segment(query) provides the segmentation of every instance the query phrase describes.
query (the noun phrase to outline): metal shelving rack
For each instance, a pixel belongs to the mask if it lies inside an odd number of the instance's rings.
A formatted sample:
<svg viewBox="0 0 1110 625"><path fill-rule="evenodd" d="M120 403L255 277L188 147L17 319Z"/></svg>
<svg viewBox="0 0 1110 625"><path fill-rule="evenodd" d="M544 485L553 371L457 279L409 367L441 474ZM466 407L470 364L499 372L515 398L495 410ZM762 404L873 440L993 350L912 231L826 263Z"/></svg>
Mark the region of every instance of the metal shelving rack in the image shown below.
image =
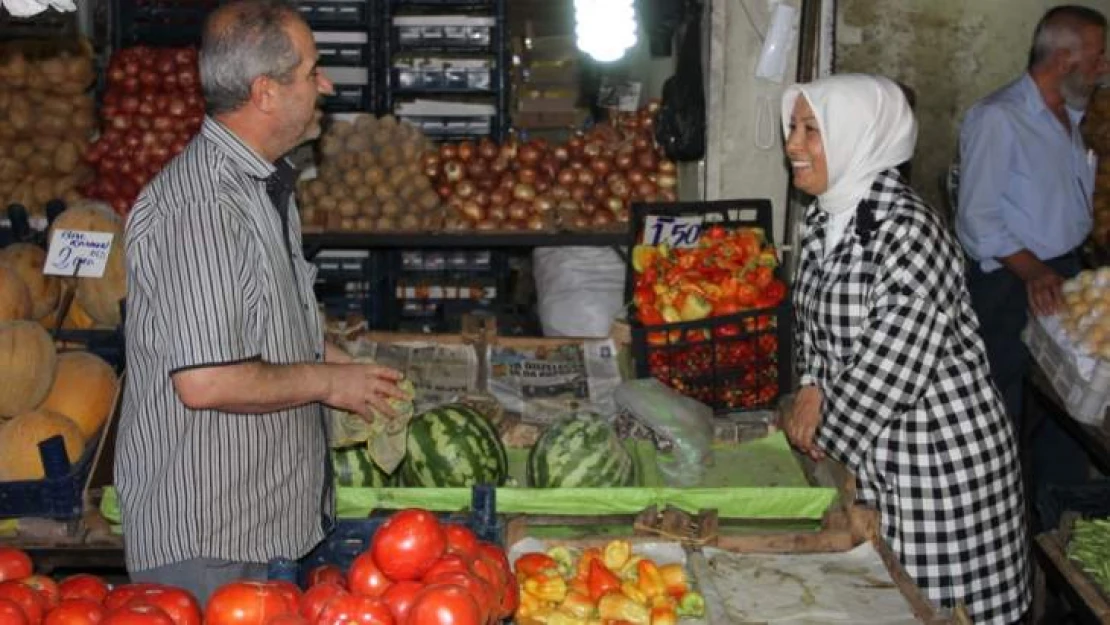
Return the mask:
<svg viewBox="0 0 1110 625"><path fill-rule="evenodd" d="M380 5L387 0L303 0L297 3L297 9L313 31L319 57L319 66L332 81L335 88L335 95L324 97L322 109L328 113L367 112L377 113L381 107L380 96L380 74L382 66L381 28L378 21L381 14Z"/></svg>
<svg viewBox="0 0 1110 625"><path fill-rule="evenodd" d="M382 113L394 113L399 102L409 98L435 100L447 97L451 100L493 104L493 115L439 115L401 116L417 122L431 139L447 141L488 136L499 142L506 137L510 126L509 111L510 72L511 66L506 0L386 0L383 5L381 37L384 67L382 74ZM479 38L469 38L469 27L434 26L411 26L407 32L420 34L417 41L402 41L393 19L438 16L490 19L488 44L481 43ZM401 70L394 62L407 55L415 59L443 59L447 62L434 70L419 69ZM491 64L488 70L474 69L473 61L488 60ZM401 85L403 74L413 79ZM450 60L456 60L457 66L450 66Z"/></svg>

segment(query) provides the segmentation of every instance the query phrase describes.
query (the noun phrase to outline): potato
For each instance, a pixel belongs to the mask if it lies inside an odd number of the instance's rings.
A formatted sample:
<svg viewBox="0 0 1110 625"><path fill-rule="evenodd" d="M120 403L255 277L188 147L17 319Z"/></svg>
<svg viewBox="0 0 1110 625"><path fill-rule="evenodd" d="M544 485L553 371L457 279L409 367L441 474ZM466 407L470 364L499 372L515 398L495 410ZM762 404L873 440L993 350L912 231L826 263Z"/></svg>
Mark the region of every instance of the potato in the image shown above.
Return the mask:
<svg viewBox="0 0 1110 625"><path fill-rule="evenodd" d="M376 119L370 114L358 114L355 118L354 123L355 131L362 134L369 136L376 127Z"/></svg>
<svg viewBox="0 0 1110 625"><path fill-rule="evenodd" d="M432 185L432 181L427 176L422 173L419 173L411 177L410 184L416 189L420 191L431 189Z"/></svg>
<svg viewBox="0 0 1110 625"><path fill-rule="evenodd" d="M324 227L328 230L338 230L341 228L342 218L335 212L328 212L324 218Z"/></svg>
<svg viewBox="0 0 1110 625"><path fill-rule="evenodd" d="M29 157L26 162L28 171L33 174L46 176L52 174L52 164L51 155L36 152Z"/></svg>
<svg viewBox="0 0 1110 625"><path fill-rule="evenodd" d="M76 143L72 141L62 141L53 152L53 166L55 171L59 173L66 174L72 173L77 167L80 157L80 152Z"/></svg>
<svg viewBox="0 0 1110 625"><path fill-rule="evenodd" d="M68 206L81 201L84 199L80 193L75 189L70 189L63 194L62 199Z"/></svg>
<svg viewBox="0 0 1110 625"><path fill-rule="evenodd" d="M94 111L90 110L79 110L74 112L71 122L72 127L75 133L81 136L87 137L91 131L95 129L96 125L96 119Z"/></svg>
<svg viewBox="0 0 1110 625"><path fill-rule="evenodd" d="M406 162L413 162L419 157L420 153L419 145L413 140L409 139L401 143L400 151L402 159Z"/></svg>
<svg viewBox="0 0 1110 625"><path fill-rule="evenodd" d="M401 203L395 199L389 199L381 202L381 215L389 217L395 217L400 215L402 211Z"/></svg>
<svg viewBox="0 0 1110 625"><path fill-rule="evenodd" d="M370 217L364 216L360 216L355 219L355 229L362 231L371 231L374 226L374 219Z"/></svg>
<svg viewBox="0 0 1110 625"><path fill-rule="evenodd" d="M42 108L43 113L47 115L53 115L65 118L72 116L75 112L71 102L68 98L48 98L43 101Z"/></svg>
<svg viewBox="0 0 1110 625"><path fill-rule="evenodd" d="M335 212L338 205L338 201L335 197L328 195L318 197L316 204L317 209L328 212Z"/></svg>
<svg viewBox="0 0 1110 625"><path fill-rule="evenodd" d="M389 170L388 182L395 188L400 188L404 185L409 176L409 172L407 167L403 165L398 165Z"/></svg>
<svg viewBox="0 0 1110 625"><path fill-rule="evenodd" d="M49 177L34 179L33 188L33 193L34 199L37 204L45 204L56 197L54 190L55 179Z"/></svg>
<svg viewBox="0 0 1110 625"><path fill-rule="evenodd" d="M70 174L58 178L54 181L53 188L53 196L56 198L62 198L70 190L75 188L78 183L77 174Z"/></svg>
<svg viewBox="0 0 1110 625"><path fill-rule="evenodd" d="M353 134L355 130L355 126L350 122L343 120L334 120L329 129L329 135L337 137L347 137Z"/></svg>
<svg viewBox="0 0 1110 625"><path fill-rule="evenodd" d="M360 214L368 217L375 218L381 216L381 210L379 204L373 200L368 200L360 205Z"/></svg>
<svg viewBox="0 0 1110 625"><path fill-rule="evenodd" d="M21 160L25 160L35 153L34 143L28 141L19 141L12 148L12 157Z"/></svg>
<svg viewBox="0 0 1110 625"><path fill-rule="evenodd" d="M378 158L380 164L384 167L391 168L397 165L401 162L399 149L394 145L388 144L382 146Z"/></svg>
<svg viewBox="0 0 1110 625"><path fill-rule="evenodd" d="M374 166L365 171L364 176L365 182L370 185L375 187L383 182L384 182L386 175L385 170L381 167Z"/></svg>
<svg viewBox="0 0 1110 625"><path fill-rule="evenodd" d="M10 140L16 137L17 132L13 125L6 120L0 119L0 140Z"/></svg>
<svg viewBox="0 0 1110 625"><path fill-rule="evenodd" d="M400 229L408 231L415 231L420 229L423 225L423 220L417 215L411 212L408 212L400 217L399 224Z"/></svg>
<svg viewBox="0 0 1110 625"><path fill-rule="evenodd" d="M60 117L53 115L44 115L38 118L36 125L38 131L49 136L58 137L67 137L71 131L69 120L64 117Z"/></svg>
<svg viewBox="0 0 1110 625"><path fill-rule="evenodd" d="M353 187L352 194L353 199L361 202L373 197L373 189L367 185L363 184L359 184L358 186Z"/></svg>
<svg viewBox="0 0 1110 625"><path fill-rule="evenodd" d="M378 124L382 127L391 130L398 125L398 121L396 117L391 114L387 114L378 119Z"/></svg>
<svg viewBox="0 0 1110 625"><path fill-rule="evenodd" d="M356 217L359 215L360 211L358 203L351 199L342 199L337 202L337 207L336 209L342 217Z"/></svg>
<svg viewBox="0 0 1110 625"><path fill-rule="evenodd" d="M375 225L375 230L380 231L389 231L396 230L396 221L392 217L382 216L377 219Z"/></svg>
<svg viewBox="0 0 1110 625"><path fill-rule="evenodd" d="M319 148L322 155L327 156L334 156L340 154L343 149L343 142L341 138L333 135L325 135L320 139Z"/></svg>
<svg viewBox="0 0 1110 625"><path fill-rule="evenodd" d="M361 186L363 182L363 173L356 169L349 169L345 171L342 179L343 183L352 189L358 186Z"/></svg>
<svg viewBox="0 0 1110 625"><path fill-rule="evenodd" d="M8 108L8 121L17 133L23 133L30 129L32 114L30 103L26 97L19 95L14 95Z"/></svg>
<svg viewBox="0 0 1110 625"><path fill-rule="evenodd" d="M340 171L345 172L356 168L358 163L357 154L349 152L343 152L335 157L334 164Z"/></svg>
<svg viewBox="0 0 1110 625"><path fill-rule="evenodd" d="M356 158L357 168L364 171L376 165L376 158L372 151L365 151L357 154Z"/></svg>
<svg viewBox="0 0 1110 625"><path fill-rule="evenodd" d="M354 230L356 225L355 218L340 218L340 229L346 231L350 230Z"/></svg>
<svg viewBox="0 0 1110 625"><path fill-rule="evenodd" d="M384 181L374 187L374 192L375 196L378 200L383 202L392 199L396 196L395 190L391 185Z"/></svg>
<svg viewBox="0 0 1110 625"><path fill-rule="evenodd" d="M314 179L307 182L306 187L311 196L315 198L319 198L327 194L327 186L321 179Z"/></svg>
<svg viewBox="0 0 1110 625"><path fill-rule="evenodd" d="M21 180L26 173L26 168L22 162L14 158L4 158L0 160L0 181L16 181Z"/></svg>
<svg viewBox="0 0 1110 625"><path fill-rule="evenodd" d="M371 148L370 136L360 133L355 133L345 138L345 148L348 152L355 153L359 153L369 151Z"/></svg>
<svg viewBox="0 0 1110 625"><path fill-rule="evenodd" d="M329 189L335 184L341 182L342 178L342 173L336 168L328 164L324 164L319 168L318 175L318 180Z"/></svg>

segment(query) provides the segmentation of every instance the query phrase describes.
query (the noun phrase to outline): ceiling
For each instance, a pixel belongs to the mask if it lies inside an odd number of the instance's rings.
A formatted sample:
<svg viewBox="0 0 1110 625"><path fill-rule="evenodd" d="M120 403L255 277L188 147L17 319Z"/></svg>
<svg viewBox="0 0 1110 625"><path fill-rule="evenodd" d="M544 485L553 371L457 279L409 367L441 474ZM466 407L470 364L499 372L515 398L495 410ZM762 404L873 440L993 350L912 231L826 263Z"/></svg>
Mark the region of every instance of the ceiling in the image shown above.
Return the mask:
<svg viewBox="0 0 1110 625"><path fill-rule="evenodd" d="M574 19L573 0L506 0L510 29L514 36L538 36L569 35L574 33Z"/></svg>

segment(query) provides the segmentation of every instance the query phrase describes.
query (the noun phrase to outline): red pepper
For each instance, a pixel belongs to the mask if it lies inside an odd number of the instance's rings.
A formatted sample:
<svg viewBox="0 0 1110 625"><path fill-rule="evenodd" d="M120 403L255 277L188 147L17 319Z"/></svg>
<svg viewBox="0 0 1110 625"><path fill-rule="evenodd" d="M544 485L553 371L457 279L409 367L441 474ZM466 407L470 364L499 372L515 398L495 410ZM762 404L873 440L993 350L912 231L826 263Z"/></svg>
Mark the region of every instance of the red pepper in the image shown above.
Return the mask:
<svg viewBox="0 0 1110 625"><path fill-rule="evenodd" d="M613 592L619 592L621 587L621 580L603 564L600 558L590 561L587 582L587 586L590 598L596 601L608 593Z"/></svg>

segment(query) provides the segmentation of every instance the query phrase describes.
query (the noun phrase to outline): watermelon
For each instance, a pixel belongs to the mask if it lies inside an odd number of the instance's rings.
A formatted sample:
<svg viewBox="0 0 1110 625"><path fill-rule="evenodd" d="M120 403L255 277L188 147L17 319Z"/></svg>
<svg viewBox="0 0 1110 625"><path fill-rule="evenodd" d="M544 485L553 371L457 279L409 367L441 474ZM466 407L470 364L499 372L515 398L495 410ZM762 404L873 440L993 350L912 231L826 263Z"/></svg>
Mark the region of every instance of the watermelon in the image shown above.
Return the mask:
<svg viewBox="0 0 1110 625"><path fill-rule="evenodd" d="M531 486L543 488L558 487L616 487L633 485L635 477L634 463L630 454L621 442L614 428L601 416L591 413L579 413L548 426L541 435L529 454L527 467L528 481Z"/></svg>
<svg viewBox="0 0 1110 625"><path fill-rule="evenodd" d="M334 469L336 485L343 487L383 487L392 485L393 481L391 476L385 473L370 457L364 444L359 444L352 446L332 450L332 461Z"/></svg>
<svg viewBox="0 0 1110 625"><path fill-rule="evenodd" d="M472 408L461 404L453 404L435 408L417 416L409 423L407 438L407 454L400 468L401 479L406 487L468 487L478 484L502 485L507 477L508 462L505 449L495 428L487 418Z"/></svg>

